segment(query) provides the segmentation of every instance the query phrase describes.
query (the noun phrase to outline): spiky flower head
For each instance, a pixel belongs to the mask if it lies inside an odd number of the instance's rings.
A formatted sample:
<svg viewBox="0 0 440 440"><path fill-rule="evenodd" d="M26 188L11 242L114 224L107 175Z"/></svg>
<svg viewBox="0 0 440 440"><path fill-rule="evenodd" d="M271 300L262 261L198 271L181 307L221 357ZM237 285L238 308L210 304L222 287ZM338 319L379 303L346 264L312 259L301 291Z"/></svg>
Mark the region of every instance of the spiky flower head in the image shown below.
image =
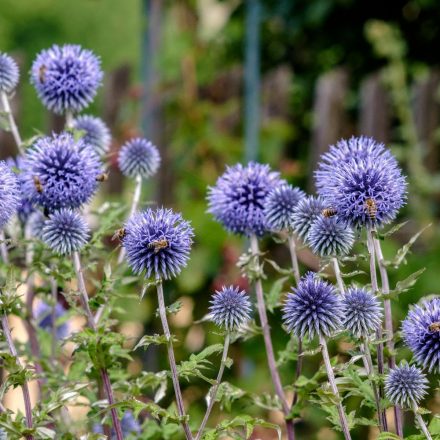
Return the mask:
<svg viewBox="0 0 440 440"><path fill-rule="evenodd" d="M69 332L69 325L67 322L59 323L56 322L65 315L66 311L63 306L59 302L55 306L55 323L53 321L52 306L45 302L41 301L36 304L35 314L36 320L39 327L47 331L51 332L55 324L56 325L56 335L58 339L63 339L68 336Z"/></svg>
<svg viewBox="0 0 440 440"><path fill-rule="evenodd" d="M175 213L170 209L150 209L134 214L126 223L122 243L126 251L128 263L136 274L144 272L147 277L153 277L163 279L169 279L179 274L182 269L187 263L192 243L193 230L189 223L182 218L181 214Z"/></svg>
<svg viewBox="0 0 440 440"><path fill-rule="evenodd" d="M322 211L327 207L324 200L320 197L308 196L299 201L293 210L291 218L291 227L298 236L305 241L309 232L311 226L316 219L322 215Z"/></svg>
<svg viewBox="0 0 440 440"><path fill-rule="evenodd" d="M408 314L407 318L403 321L402 328L403 339L407 345L412 351L418 363L431 372L440 372L440 298L435 298L414 307Z"/></svg>
<svg viewBox="0 0 440 440"><path fill-rule="evenodd" d="M331 217L319 216L313 223L310 228L306 240L314 253L322 257L336 256L340 256L348 254L352 247L354 242L354 234L351 228L341 222L335 217Z"/></svg>
<svg viewBox="0 0 440 440"><path fill-rule="evenodd" d="M208 199L208 212L229 231L236 234L253 235L262 236L268 229L265 218L264 211L269 193L280 184L279 173L271 171L268 165L251 162L245 166L238 164L227 168L224 174L218 178L215 186L209 188Z"/></svg>
<svg viewBox="0 0 440 440"><path fill-rule="evenodd" d="M83 132L82 138L85 144L90 145L97 155L101 157L107 154L109 150L111 142L111 135L109 129L102 119L88 115L82 115L73 120L73 127L77 130Z"/></svg>
<svg viewBox="0 0 440 440"><path fill-rule="evenodd" d="M0 161L0 228L3 228L17 211L21 203L21 194L18 180L14 172L10 168L5 161Z"/></svg>
<svg viewBox="0 0 440 440"><path fill-rule="evenodd" d="M421 370L415 366L410 366L407 364L402 364L390 370L385 382L385 390L386 396L392 403L404 408L411 408L418 405L426 393L428 380Z"/></svg>
<svg viewBox="0 0 440 440"><path fill-rule="evenodd" d="M119 153L118 160L119 167L121 171L125 176L133 178L139 175L144 178L147 178L155 174L159 168L161 160L158 149L148 140L141 138L136 138L129 141L123 145Z"/></svg>
<svg viewBox="0 0 440 440"><path fill-rule="evenodd" d="M310 340L316 335L330 336L336 330L340 327L343 318L342 311L342 304L339 296L337 296L334 287L329 283L320 279L315 273L308 272L301 280L296 288L293 288L293 293L289 293L283 308L283 319L288 331L293 333L300 338L307 335Z"/></svg>
<svg viewBox="0 0 440 440"><path fill-rule="evenodd" d="M28 150L25 165L24 190L35 204L39 204L50 212L65 207L76 208L89 201L97 189L98 184L97 178L102 172L102 164L97 155L86 145L82 139L76 140L68 133L55 134L51 137L46 137L38 139L32 148Z"/></svg>
<svg viewBox="0 0 440 440"><path fill-rule="evenodd" d="M100 64L100 60L93 52L82 48L78 45L55 45L50 48L39 53L32 66L31 73L31 81L44 105L50 110L59 114L70 112L78 113L89 105L95 97L98 88L101 84L103 76Z"/></svg>
<svg viewBox="0 0 440 440"><path fill-rule="evenodd" d="M86 222L82 216L76 212L70 209L62 209L53 213L45 223L42 232L42 240L56 253L62 255L69 255L79 250L87 243L89 236L89 228Z"/></svg>
<svg viewBox="0 0 440 440"><path fill-rule="evenodd" d="M342 300L343 316L343 327L353 335L358 338L368 336L375 331L381 326L382 318L382 309L379 301L371 292L365 289L353 287L348 289Z"/></svg>
<svg viewBox="0 0 440 440"><path fill-rule="evenodd" d="M249 298L245 291L241 291L238 287L230 286L224 286L220 291L216 291L211 300L210 313L211 318L217 325L226 329L227 330L233 330L246 323L250 319L251 305Z"/></svg>
<svg viewBox="0 0 440 440"><path fill-rule="evenodd" d="M381 144L375 144L370 140L367 148L354 154L348 155L346 159L333 163L334 167L324 168L327 162L320 166L316 175L318 192L330 206L336 207L338 218L350 226L359 228L363 227L372 228L386 224L394 220L400 208L406 203L406 181L396 160L388 150ZM337 154L333 150L333 155L337 158Z"/></svg>
<svg viewBox="0 0 440 440"><path fill-rule="evenodd" d="M17 64L13 58L8 55L4 53L0 53L0 92L8 94L14 90L18 83L19 77L19 70Z"/></svg>
<svg viewBox="0 0 440 440"><path fill-rule="evenodd" d="M268 195L264 208L265 221L268 229L275 232L279 232L285 230L291 230L291 218L293 210L300 200L306 196L304 192L300 189L292 186L282 180L282 184L272 189Z"/></svg>

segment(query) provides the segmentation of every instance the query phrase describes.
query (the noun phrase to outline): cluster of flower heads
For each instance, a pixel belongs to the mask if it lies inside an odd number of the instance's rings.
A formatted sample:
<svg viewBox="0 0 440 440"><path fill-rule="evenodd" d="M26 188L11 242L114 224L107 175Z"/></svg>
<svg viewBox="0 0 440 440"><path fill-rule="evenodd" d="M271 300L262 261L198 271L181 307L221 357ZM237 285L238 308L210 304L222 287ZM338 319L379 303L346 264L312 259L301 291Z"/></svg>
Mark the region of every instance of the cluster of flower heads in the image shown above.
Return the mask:
<svg viewBox="0 0 440 440"><path fill-rule="evenodd" d="M150 177L156 173L160 165L161 159L158 149L148 140L141 138L136 138L129 141L123 145L119 153L118 160L119 167L122 173L127 177L134 178L138 176L145 178Z"/></svg>
<svg viewBox="0 0 440 440"><path fill-rule="evenodd" d="M85 144L91 147L97 155L101 157L106 155L110 149L111 139L110 131L106 124L100 118L88 115L83 115L74 119L73 124L73 128L83 133L82 138Z"/></svg>
<svg viewBox="0 0 440 440"><path fill-rule="evenodd" d="M0 52L0 93L4 93L8 94L12 92L18 84L19 76L19 70L17 64L13 58L6 54Z"/></svg>

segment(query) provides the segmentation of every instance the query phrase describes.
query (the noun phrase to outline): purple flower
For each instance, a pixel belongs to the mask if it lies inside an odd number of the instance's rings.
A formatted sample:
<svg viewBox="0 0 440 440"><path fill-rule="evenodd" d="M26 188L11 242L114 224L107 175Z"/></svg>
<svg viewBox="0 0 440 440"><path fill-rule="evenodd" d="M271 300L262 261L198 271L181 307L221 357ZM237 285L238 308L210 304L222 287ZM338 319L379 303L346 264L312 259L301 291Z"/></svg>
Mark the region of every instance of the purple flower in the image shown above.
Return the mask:
<svg viewBox="0 0 440 440"><path fill-rule="evenodd" d="M134 178L139 175L144 178L148 178L156 173L159 167L161 160L158 150L150 141L140 138L136 138L129 141L123 145L119 153L118 160L119 168L124 175L128 177Z"/></svg>
<svg viewBox="0 0 440 440"><path fill-rule="evenodd" d="M97 155L101 157L107 154L109 150L111 142L111 136L110 131L106 124L100 118L87 115L78 116L74 121L73 126L75 129L83 132L82 138L85 144L91 146Z"/></svg>
<svg viewBox="0 0 440 440"><path fill-rule="evenodd" d="M381 326L382 318L382 310L379 300L370 292L361 288L349 288L342 301L343 315L343 327L357 338L366 337L377 330Z"/></svg>
<svg viewBox="0 0 440 440"><path fill-rule="evenodd" d="M319 197L307 196L299 201L293 211L291 218L291 226L296 234L305 241L309 232L310 228L314 221L322 215L322 211L327 207L323 199Z"/></svg>
<svg viewBox="0 0 440 440"><path fill-rule="evenodd" d="M181 214L174 213L171 209L150 209L134 214L127 222L125 226L125 235L121 241L126 251L128 263L137 275L145 271L146 276L164 279L169 279L179 274L183 267L186 266L192 244L193 230L189 223L182 218Z"/></svg>
<svg viewBox="0 0 440 440"><path fill-rule="evenodd" d="M20 206L21 198L21 194L18 180L15 174L4 161L0 161L0 228L3 228L17 211Z"/></svg>
<svg viewBox="0 0 440 440"><path fill-rule="evenodd" d="M251 306L249 298L245 291L240 291L239 287L230 286L226 287L224 286L220 291L216 291L211 300L210 313L211 318L218 326L223 327L228 330L234 330L250 320Z"/></svg>
<svg viewBox="0 0 440 440"><path fill-rule="evenodd" d="M285 230L291 230L291 218L293 210L300 200L306 196L304 192L300 189L292 186L283 181L281 185L276 187L268 194L264 209L265 220L268 229L275 232L279 232Z"/></svg>
<svg viewBox="0 0 440 440"><path fill-rule="evenodd" d="M52 317L52 308L53 307L42 301L37 303L35 311L35 316L39 327L47 331L52 331L54 324ZM55 316L56 332L57 339L63 339L67 337L69 333L69 325L65 322L58 324L56 322L66 314L66 311L63 306L58 302L55 306Z"/></svg>
<svg viewBox="0 0 440 440"><path fill-rule="evenodd" d="M403 321L402 328L403 339L407 345L412 351L418 363L431 372L440 372L440 298L436 298L424 302L421 306L417 305L409 312L407 318Z"/></svg>
<svg viewBox="0 0 440 440"><path fill-rule="evenodd" d="M54 212L44 224L42 232L42 240L56 253L62 255L69 255L81 249L87 242L89 238L89 228L83 217L76 212L69 209L63 209Z"/></svg>
<svg viewBox="0 0 440 440"><path fill-rule="evenodd" d="M44 207L50 212L65 207L76 208L89 201L97 189L98 184L97 177L102 173L102 164L96 154L80 140L75 141L72 135L67 133L63 133L59 135L54 134L51 138L47 137L38 139L34 145L27 153L25 165L24 182L23 188L32 201Z"/></svg>
<svg viewBox="0 0 440 440"><path fill-rule="evenodd" d="M268 230L264 213L268 195L276 186L280 184L279 173L271 171L268 165L251 162L246 166L239 164L227 168L225 173L218 179L215 186L209 188L208 201L208 211L229 231L236 234L255 235L261 236Z"/></svg>
<svg viewBox="0 0 440 440"><path fill-rule="evenodd" d="M385 392L387 397L391 402L404 408L411 408L415 405L417 406L426 393L428 381L422 371L416 367L405 364L402 364L392 369L386 379L385 384Z"/></svg>
<svg viewBox="0 0 440 440"><path fill-rule="evenodd" d="M297 287L293 289L293 293L288 294L283 310L283 319L288 331L293 333L300 338L306 335L311 339L316 335L321 334L325 336L329 336L340 327L343 318L342 305L340 297L336 295L334 287L327 282L320 279L315 273L308 272L301 280Z"/></svg>
<svg viewBox="0 0 440 440"><path fill-rule="evenodd" d="M7 94L11 93L14 90L18 83L19 77L19 70L17 65L14 59L8 55L4 53L0 53L0 92L3 92Z"/></svg>
<svg viewBox="0 0 440 440"><path fill-rule="evenodd" d="M126 410L121 420L121 426L122 432L124 436L128 436L131 434L141 434L141 426L137 419L134 416L133 412L129 410ZM96 424L93 428L94 433L104 434L103 426ZM112 440L116 439L116 435L113 427L111 432Z"/></svg>
<svg viewBox="0 0 440 440"><path fill-rule="evenodd" d="M99 58L90 51L83 49L78 45L69 45L59 46L55 45L50 48L39 53L32 66L31 73L31 81L36 89L39 97L47 108L59 114L67 112L79 112L88 106L94 98L103 78Z"/></svg>
<svg viewBox="0 0 440 440"><path fill-rule="evenodd" d="M354 243L354 235L352 230L343 223L339 221L336 217L331 217L319 216L313 223L310 228L307 237L307 241L314 253L322 257L339 256L348 254Z"/></svg>

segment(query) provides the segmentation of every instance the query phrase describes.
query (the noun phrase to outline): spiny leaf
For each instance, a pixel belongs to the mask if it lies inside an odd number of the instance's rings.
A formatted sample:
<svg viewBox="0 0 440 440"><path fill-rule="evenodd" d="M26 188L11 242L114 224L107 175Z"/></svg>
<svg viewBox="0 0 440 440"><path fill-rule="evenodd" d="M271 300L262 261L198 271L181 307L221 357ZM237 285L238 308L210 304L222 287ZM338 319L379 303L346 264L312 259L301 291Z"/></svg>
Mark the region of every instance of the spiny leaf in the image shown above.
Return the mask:
<svg viewBox="0 0 440 440"><path fill-rule="evenodd" d="M383 232L385 233L377 234L377 236L378 238L383 240L383 239L392 235L398 231L409 222L407 221L405 221L391 227L388 231Z"/></svg>
<svg viewBox="0 0 440 440"><path fill-rule="evenodd" d="M415 284L420 276L427 268L422 268L409 276L405 279L401 281L397 282L396 287L387 294L383 293L378 296L384 299L393 299L397 298L399 294L406 292L412 288Z"/></svg>
<svg viewBox="0 0 440 440"><path fill-rule="evenodd" d="M147 335L143 336L133 349L135 352L138 348L143 347L146 349L152 344L157 345L166 345L168 342L167 337L164 335L155 334L153 335Z"/></svg>
<svg viewBox="0 0 440 440"><path fill-rule="evenodd" d="M266 305L269 311L272 313L274 309L280 306L280 299L283 287L285 283L289 278L290 277L282 277L274 282L269 292L266 296Z"/></svg>

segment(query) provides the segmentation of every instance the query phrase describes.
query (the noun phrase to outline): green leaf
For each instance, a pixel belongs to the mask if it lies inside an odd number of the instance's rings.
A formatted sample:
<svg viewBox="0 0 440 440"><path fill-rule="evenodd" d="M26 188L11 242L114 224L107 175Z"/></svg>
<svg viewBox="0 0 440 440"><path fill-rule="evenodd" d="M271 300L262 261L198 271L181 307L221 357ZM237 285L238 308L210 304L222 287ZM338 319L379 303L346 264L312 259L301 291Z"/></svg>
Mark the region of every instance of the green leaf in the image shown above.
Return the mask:
<svg viewBox="0 0 440 440"><path fill-rule="evenodd" d="M217 434L226 433L233 435L234 431L235 433L238 427L245 431L244 432L244 438L247 439L251 436L256 426L260 426L264 428L272 429L276 431L278 436L278 439L281 440L281 430L279 426L275 424L266 421L262 419L256 418L246 415L238 416L231 420L226 420L221 423L216 427L215 431ZM212 437L207 438L219 438L210 436Z"/></svg>
<svg viewBox="0 0 440 440"><path fill-rule="evenodd" d="M290 277L282 277L274 282L269 292L266 296L266 305L268 309L271 313L275 310L274 309L280 306L280 299L283 287L285 283L289 278Z"/></svg>
<svg viewBox="0 0 440 440"><path fill-rule="evenodd" d="M388 230L383 233L377 235L379 239L383 239L392 235L398 231L409 222L407 221L405 221L395 225Z"/></svg>
<svg viewBox="0 0 440 440"><path fill-rule="evenodd" d="M396 287L387 294L382 293L378 296L384 299L393 299L397 298L399 294L406 292L414 286L421 274L423 274L426 268L422 268L412 274L405 279L401 281L397 282Z"/></svg>
<svg viewBox="0 0 440 440"><path fill-rule="evenodd" d="M165 335L155 334L153 335L147 335L143 336L133 349L132 351L136 351L138 348L143 347L146 349L152 344L157 345L165 345L168 343L168 339Z"/></svg>
<svg viewBox="0 0 440 440"><path fill-rule="evenodd" d="M221 407L226 409L227 413L231 411L232 404L247 395L246 391L233 385L228 382L222 382L219 387L217 393L215 400L216 402L220 402Z"/></svg>
<svg viewBox="0 0 440 440"><path fill-rule="evenodd" d="M378 435L376 440L402 440L401 437L400 437L393 433L389 432L383 432Z"/></svg>

